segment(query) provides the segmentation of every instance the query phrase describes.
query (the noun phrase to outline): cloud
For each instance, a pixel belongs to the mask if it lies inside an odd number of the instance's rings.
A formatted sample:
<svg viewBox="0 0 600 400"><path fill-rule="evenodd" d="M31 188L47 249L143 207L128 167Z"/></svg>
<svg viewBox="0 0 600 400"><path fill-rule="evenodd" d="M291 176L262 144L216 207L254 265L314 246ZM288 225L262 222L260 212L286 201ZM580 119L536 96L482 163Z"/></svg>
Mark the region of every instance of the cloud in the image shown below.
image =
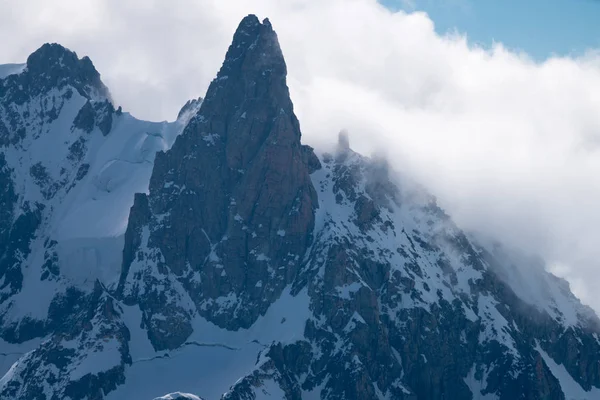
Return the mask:
<svg viewBox="0 0 600 400"><path fill-rule="evenodd" d="M463 35L439 36L427 14L392 12L372 0L260 0L249 2L242 0L180 0L173 2L130 0L125 2L114 0L64 1L55 6L39 0L12 4L0 14L1 62L20 62L44 41L56 41L92 58L118 103L138 116L153 120L174 118L187 99L202 95L219 67L238 21L248 13L269 17L277 31L289 67L288 81L306 142L322 147L334 142L341 127L349 130L353 146L364 152L384 151L395 168L410 173L437 195L443 205L461 226L495 236L506 242L541 254L555 271L568 279L581 299L600 310L600 300L592 294L600 282L600 56L591 53L581 58L553 58L539 64L522 54L514 54L498 44L490 50L473 47Z"/></svg>

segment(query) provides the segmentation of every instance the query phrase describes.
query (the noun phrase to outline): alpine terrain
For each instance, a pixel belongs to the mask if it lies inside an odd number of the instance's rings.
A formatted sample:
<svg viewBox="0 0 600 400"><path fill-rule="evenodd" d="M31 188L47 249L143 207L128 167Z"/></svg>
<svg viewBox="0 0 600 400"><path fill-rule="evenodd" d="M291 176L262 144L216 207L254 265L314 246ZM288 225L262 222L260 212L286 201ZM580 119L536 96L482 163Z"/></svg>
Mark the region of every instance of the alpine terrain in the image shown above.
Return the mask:
<svg viewBox="0 0 600 400"><path fill-rule="evenodd" d="M46 44L30 55L25 64L0 65L0 399L174 399L239 400L262 399L384 400L445 399L600 399L600 319L572 294L566 282L546 272L543 262L476 235L463 232L421 186L388 167L385 160L364 157L351 149L347 134L340 134L337 150L327 153L304 144L286 82L286 64L271 22L249 15L241 21L221 68L203 99L188 101L175 122L144 122L117 108L91 61L57 44Z"/></svg>

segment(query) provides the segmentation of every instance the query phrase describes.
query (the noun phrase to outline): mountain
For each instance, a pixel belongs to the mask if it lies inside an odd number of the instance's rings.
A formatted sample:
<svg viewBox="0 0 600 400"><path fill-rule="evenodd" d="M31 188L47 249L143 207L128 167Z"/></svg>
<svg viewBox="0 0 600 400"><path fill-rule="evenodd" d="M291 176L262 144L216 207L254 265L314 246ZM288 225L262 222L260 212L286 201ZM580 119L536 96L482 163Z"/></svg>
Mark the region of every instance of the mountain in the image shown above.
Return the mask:
<svg viewBox="0 0 600 400"><path fill-rule="evenodd" d="M286 82L287 67L271 22L249 15L240 22L221 68L203 99L189 101L172 124L140 121L116 107L92 62L56 44L42 46L22 65L0 66L0 368L0 398L5 399L522 399L600 399L600 319L572 294L566 282L546 272L542 261L458 228L427 191L382 160L362 156L352 150L344 132L334 152L326 153L304 145Z"/></svg>

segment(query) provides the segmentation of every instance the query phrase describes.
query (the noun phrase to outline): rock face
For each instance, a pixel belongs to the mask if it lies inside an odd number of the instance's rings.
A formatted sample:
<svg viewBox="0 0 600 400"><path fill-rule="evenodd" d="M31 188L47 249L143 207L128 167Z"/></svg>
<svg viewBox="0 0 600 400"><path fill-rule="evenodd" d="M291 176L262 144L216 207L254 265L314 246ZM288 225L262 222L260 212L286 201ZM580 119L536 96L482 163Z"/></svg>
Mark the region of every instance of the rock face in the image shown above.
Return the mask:
<svg viewBox="0 0 600 400"><path fill-rule="evenodd" d="M266 399L477 399L600 399L600 321L594 312L577 301L566 283L545 271L543 262L462 231L423 188L389 168L385 160L369 159L352 151L347 133L341 133L337 151L318 155L301 143L301 134L286 84L286 66L272 25L251 15L241 21L220 71L203 99L188 101L175 122L158 124L139 121L115 107L91 62L57 45L45 45L30 57L24 69L13 65L0 69L0 363L0 399Z"/></svg>
<svg viewBox="0 0 600 400"><path fill-rule="evenodd" d="M88 173L89 165L84 160L92 129L102 126L106 135L110 129L113 109L108 99L108 91L100 80L100 76L88 58L79 60L76 54L56 44L46 44L30 55L22 72L10 75L0 81L0 184L3 188L0 203L2 207L0 234L0 274L2 281L0 299L0 319L4 318L10 298L22 290L24 278L23 268L32 255L32 247L36 239L45 240L46 254L41 262L43 280L58 276L57 264L53 262L52 241L46 237L41 239L39 229L52 212L52 202L62 200L70 189ZM86 114L85 134L80 135L79 115ZM24 338L38 334L33 332L26 332L28 324L18 323ZM21 333L13 332L8 336L19 337ZM77 107L81 107L79 114L73 119ZM7 331L6 320L2 330Z"/></svg>
<svg viewBox="0 0 600 400"><path fill-rule="evenodd" d="M125 245L124 270L119 290L128 303L139 302L155 349L177 348L192 332L191 319L196 312L219 326L230 329L248 328L280 295L296 274L310 241L314 225L314 211L317 199L310 179L308 160L313 150L301 145L299 123L294 113L286 82L286 67L275 33L267 19L262 23L254 16L248 16L241 22L219 73L210 86L201 108L169 151L157 154L148 197L138 196L133 207ZM181 298L192 299L193 307L181 307Z"/></svg>
<svg viewBox="0 0 600 400"><path fill-rule="evenodd" d="M598 320L586 307L564 308L558 304L553 317L520 299L498 275L505 268L494 255L465 236L436 205L434 198L416 188L399 188L390 181L385 163L367 159L351 151L342 136L338 153L324 157L322 170L312 176L320 198L319 217L322 221L315 234L315 242L294 284L298 290L306 286L310 299L311 317L307 320L301 340L271 346L254 373L239 382L225 395L225 399L246 399L258 394L265 385L277 384L288 399L299 399L317 395L325 399L480 399L563 399L560 383L542 358L549 354L567 369L582 388L589 391L599 386L597 352L600 348L597 339ZM559 356L568 337L582 339L571 352L572 362L564 355ZM576 325L570 326L561 323L565 318L562 313L575 315ZM595 359L594 366L582 373L581 363L589 367L588 357ZM598 390L594 389L582 398L592 398ZM537 279L545 280L542 270ZM575 300L569 292L565 297Z"/></svg>
<svg viewBox="0 0 600 400"><path fill-rule="evenodd" d="M90 295L71 289L64 295L56 297L51 311L57 312L57 320L51 338L43 342L34 350L23 355L3 377L2 398L35 399L53 399L66 398L77 399L102 398L103 394L115 389L118 384L124 383L124 375L125 365L131 363L128 346L129 332L121 320L120 308L98 283L95 289Z"/></svg>
<svg viewBox="0 0 600 400"><path fill-rule="evenodd" d="M24 277L22 269L24 261L33 254L31 247L36 237L36 232L50 211L52 200L62 198L75 182L84 178L90 166L84 162L86 146L89 138L85 135L78 136L76 131L68 135L70 126L65 126L61 118L73 112L72 108L84 104L81 110L88 109L86 129L88 134L97 126L102 126L106 135L111 127L112 106L108 99L108 91L101 81L100 76L88 58L79 60L76 54L56 44L46 44L29 56L26 66L18 73L9 75L0 80L0 184L3 188L0 203L2 210L0 218L0 277L2 281L0 299L0 321L5 317L7 300L22 289ZM57 275L56 267L52 262L52 255L50 250L44 262L46 278ZM51 131L60 126L63 138L56 137ZM29 324L23 323L19 329L26 331ZM25 338L37 333L23 332Z"/></svg>
<svg viewBox="0 0 600 400"><path fill-rule="evenodd" d="M10 74L0 76L0 335L0 366L5 377L0 389L0 398L97 398L124 382L124 365L131 362L128 349L129 333L120 315L122 305L113 299L106 288L119 279L124 227L117 222L126 219L136 191L147 190L155 152L168 147L187 122L187 116L171 124L158 124L139 121L125 113L115 111L108 91L88 57L79 59L75 53L57 44L45 44L28 58L26 66L10 68ZM199 106L197 102L188 106L188 115Z"/></svg>

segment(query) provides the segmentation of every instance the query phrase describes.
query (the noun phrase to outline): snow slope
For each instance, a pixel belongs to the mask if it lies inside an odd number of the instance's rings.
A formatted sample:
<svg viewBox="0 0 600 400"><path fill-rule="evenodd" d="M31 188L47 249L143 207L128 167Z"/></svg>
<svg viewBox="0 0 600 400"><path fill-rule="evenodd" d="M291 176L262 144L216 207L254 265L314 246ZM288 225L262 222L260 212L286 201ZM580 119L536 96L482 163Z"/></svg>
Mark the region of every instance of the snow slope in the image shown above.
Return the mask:
<svg viewBox="0 0 600 400"><path fill-rule="evenodd" d="M123 237L135 193L147 192L149 180L156 152L168 149L193 115L200 102L180 116L175 122L150 122L138 120L128 113L115 112L106 97L86 97L71 85L34 95L23 104L9 103L0 108L0 118L4 118L7 126L17 120L25 133L17 145L0 148L11 171L19 206L15 214L15 220L27 204L43 204L42 221L30 245L30 252L22 262L23 282L21 290L0 306L6 323L17 323L24 317L42 321L46 319L49 304L57 293L69 286L91 289L97 279L109 288L117 280L120 272ZM52 281L41 280L42 267L49 257L54 257L60 265L60 279ZM90 131L76 124L85 107L100 109L96 113L96 124ZM13 74L24 74L24 65L9 67L3 66L0 71ZM98 119L111 113L107 135L99 126Z"/></svg>
<svg viewBox="0 0 600 400"><path fill-rule="evenodd" d="M522 337L516 322L500 311L500 300L490 293L472 286L484 280L484 275L491 266L473 264L451 241L463 238L461 231L443 216L431 211L433 198L417 189L397 192L396 202L389 196L388 208L381 211L380 218L395 229L362 231L356 221L355 202L348 198L335 200L340 176L339 164L332 162L330 154L322 157L323 168L311 175L320 197L314 234L316 243L306 256L307 266L316 266L314 286L323 286L328 266L323 263L335 241L347 236L357 252L365 251L374 262L389 262L398 272L405 274L410 271L411 257L399 249L411 249L419 261L420 273L411 274L418 296L402 293L395 307L388 301L380 300L380 312L388 314L399 325L403 325L401 313L417 308L433 314L442 300L452 304L460 301L464 318L481 327L476 339L481 347L499 349L509 357L514 378L520 374ZM138 305L125 308L126 323L132 335L131 344L132 365L126 371L126 382L106 397L112 400L131 397L150 398L161 394L180 391L211 399L221 398L245 378L257 373L269 359L265 355L272 345L289 345L311 341L312 355L316 361L326 353L319 343L305 335L307 323L319 325L332 332L323 315L318 315L313 308L314 300L307 294L312 290L310 284L294 296L289 289L248 329L230 331L217 327L196 314L193 320L193 333L184 345L172 351L155 351L147 337ZM363 289L374 290L358 264L350 263L347 268L355 281L335 287L323 296L341 299L340 313L345 313L345 304L352 304ZM488 386L487 381L497 366L475 363L463 378L474 399L489 400L500 399L496 393L483 393ZM351 311L348 322L342 323L340 336L336 332L335 351L328 357L343 357L358 345L349 339L367 323L359 311ZM368 196L369 177L372 161L350 151L341 166L355 172L357 177L353 190ZM582 306L574 297L564 297L550 310L539 308L565 326L586 325L585 320L572 311ZM596 399L596 387L590 392L573 392L572 387L581 388L565 370L555 366L551 358L544 352L544 360L567 393L581 394L577 399ZM271 378L262 377L253 393L257 399L285 397L276 374ZM529 279L540 280L551 290L558 290L560 283L541 268L530 273ZM328 382L327 378L314 388L303 390L303 398L320 398ZM398 398L375 386L378 399ZM452 272L439 273L440 259L445 259ZM413 393L400 380L396 385L406 394ZM428 356L421 352L419 359L428 364ZM517 268L508 262L498 267ZM523 301L538 301L531 297L523 297ZM485 369L482 376L475 372L479 368ZM550 298L557 299L556 293L549 293ZM400 354L395 350L396 360L401 360ZM360 366L362 362L355 356L355 363ZM465 242L469 246L477 246L475 242Z"/></svg>
<svg viewBox="0 0 600 400"><path fill-rule="evenodd" d="M539 353L555 378L560 382L560 386L566 400L577 400L596 399L600 399L600 388L593 387L588 391L584 390L578 382L576 382L563 365L559 364L555 361L540 347L539 343L536 343L536 349Z"/></svg>
<svg viewBox="0 0 600 400"><path fill-rule="evenodd" d="M217 399L230 388L233 383L250 373L256 368L257 359L273 342L292 343L302 338L305 323L310 318L309 299L305 290L294 297L287 288L279 299L271 306L266 315L260 317L250 329L241 329L237 331L229 331L218 327L198 316L194 320L194 333L183 346L171 352L165 351L157 352L153 350L145 331L140 329L141 315L137 306L128 308L126 312L126 323L132 334L132 366L126 371L126 383L107 396L107 400L116 400L126 398L152 398L160 394L179 391L192 393L206 399Z"/></svg>

